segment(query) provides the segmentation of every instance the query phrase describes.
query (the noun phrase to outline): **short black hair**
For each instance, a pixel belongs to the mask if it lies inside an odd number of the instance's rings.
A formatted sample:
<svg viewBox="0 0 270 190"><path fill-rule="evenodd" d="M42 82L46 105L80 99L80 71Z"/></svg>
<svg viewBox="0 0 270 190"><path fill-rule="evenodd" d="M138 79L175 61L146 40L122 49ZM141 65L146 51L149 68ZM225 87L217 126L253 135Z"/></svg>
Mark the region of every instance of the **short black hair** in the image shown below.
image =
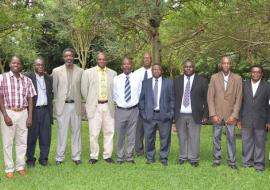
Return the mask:
<svg viewBox="0 0 270 190"><path fill-rule="evenodd" d="M41 56L39 56L35 58L33 64L35 64L36 60L39 60L37 59L41 60L45 65L45 59Z"/></svg>
<svg viewBox="0 0 270 190"><path fill-rule="evenodd" d="M251 72L253 68L259 68L262 72L263 74L264 71L263 66L259 64L255 64L250 67L250 72Z"/></svg>
<svg viewBox="0 0 270 190"><path fill-rule="evenodd" d="M19 60L22 66L24 63L22 57L17 55L13 55L10 60L10 63L12 59L15 58L19 59Z"/></svg>
<svg viewBox="0 0 270 190"><path fill-rule="evenodd" d="M63 50L63 55L67 52L72 52L73 56L75 56L75 50L72 48L67 48Z"/></svg>

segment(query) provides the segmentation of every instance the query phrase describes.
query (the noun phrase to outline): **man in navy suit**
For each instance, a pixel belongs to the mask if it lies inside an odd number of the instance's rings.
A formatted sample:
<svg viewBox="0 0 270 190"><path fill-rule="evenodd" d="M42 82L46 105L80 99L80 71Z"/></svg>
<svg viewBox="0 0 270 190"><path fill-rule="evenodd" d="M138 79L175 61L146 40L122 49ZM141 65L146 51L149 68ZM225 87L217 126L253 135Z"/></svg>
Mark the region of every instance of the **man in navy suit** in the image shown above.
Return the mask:
<svg viewBox="0 0 270 190"><path fill-rule="evenodd" d="M162 77L162 69L160 65L154 64L152 67L152 71L153 77L142 82L142 89L140 97L139 106L141 114L143 121L145 135L145 139L147 164L155 163L155 149L156 131L159 130L160 142L160 161L164 166L168 166L168 156L170 147L171 135L171 124L174 114L174 103L173 82L170 80Z"/></svg>
<svg viewBox="0 0 270 190"><path fill-rule="evenodd" d="M265 81L262 80L263 71L263 67L260 65L253 65L251 68L251 80L244 81L243 90L243 98L242 105L240 113L240 121L237 126L242 128L242 158L244 167L251 167L255 166L256 171L263 171L265 167L265 144L266 132L265 127L269 127L270 121L270 110L269 103L270 93L269 84Z"/></svg>

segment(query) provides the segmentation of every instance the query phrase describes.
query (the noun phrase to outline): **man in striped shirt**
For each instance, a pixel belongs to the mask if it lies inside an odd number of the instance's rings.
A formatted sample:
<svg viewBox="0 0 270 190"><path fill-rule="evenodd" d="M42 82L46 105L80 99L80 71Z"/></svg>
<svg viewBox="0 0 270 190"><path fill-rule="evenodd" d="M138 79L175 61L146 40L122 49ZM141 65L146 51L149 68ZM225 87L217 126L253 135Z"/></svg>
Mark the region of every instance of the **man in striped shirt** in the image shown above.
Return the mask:
<svg viewBox="0 0 270 190"><path fill-rule="evenodd" d="M2 113L1 118L1 125L2 137L4 153L5 170L7 178L11 178L14 176L14 172L15 168L20 175L26 175L25 166L25 157L27 145L27 138L28 128L32 126L32 97L36 95L36 92L33 85L31 80L27 77L21 74L22 66L22 61L18 56L13 56L9 64L10 71L0 75L0 108ZM12 157L12 149L14 138L16 138L16 165L14 168L14 163Z"/></svg>

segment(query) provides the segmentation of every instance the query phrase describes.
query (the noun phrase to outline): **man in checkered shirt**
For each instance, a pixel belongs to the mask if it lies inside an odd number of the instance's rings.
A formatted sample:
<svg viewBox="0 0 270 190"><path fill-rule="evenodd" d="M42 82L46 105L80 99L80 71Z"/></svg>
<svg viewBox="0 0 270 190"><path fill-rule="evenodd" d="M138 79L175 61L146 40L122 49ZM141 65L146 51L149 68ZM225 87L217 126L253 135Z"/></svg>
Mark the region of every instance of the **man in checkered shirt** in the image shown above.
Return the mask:
<svg viewBox="0 0 270 190"><path fill-rule="evenodd" d="M9 64L10 71L0 75L0 108L2 113L1 116L1 125L2 137L4 153L5 170L7 178L11 178L14 176L14 172L15 168L20 175L26 175L25 166L25 157L27 145L27 139L28 127L31 127L32 123L32 97L36 95L36 92L32 83L31 79L25 76L20 73L22 69L22 61L18 56L13 56ZM14 138L16 139L16 165L14 168L14 163L12 157L12 149Z"/></svg>

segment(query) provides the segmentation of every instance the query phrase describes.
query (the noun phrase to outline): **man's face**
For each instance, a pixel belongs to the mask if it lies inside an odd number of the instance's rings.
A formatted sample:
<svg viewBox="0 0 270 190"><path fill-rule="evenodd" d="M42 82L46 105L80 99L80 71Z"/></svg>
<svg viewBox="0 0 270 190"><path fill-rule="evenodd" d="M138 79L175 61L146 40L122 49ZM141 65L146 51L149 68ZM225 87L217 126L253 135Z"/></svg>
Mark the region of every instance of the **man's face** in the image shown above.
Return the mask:
<svg viewBox="0 0 270 190"><path fill-rule="evenodd" d="M162 70L160 65L154 65L152 68L152 73L155 78L159 78L162 74Z"/></svg>
<svg viewBox="0 0 270 190"><path fill-rule="evenodd" d="M188 61L184 64L184 73L186 76L190 76L194 74L195 70L195 68L192 62Z"/></svg>
<svg viewBox="0 0 270 190"><path fill-rule="evenodd" d="M99 53L97 56L97 64L100 68L104 68L107 64L107 62L106 57L104 53Z"/></svg>
<svg viewBox="0 0 270 190"><path fill-rule="evenodd" d="M19 58L15 57L13 57L10 62L9 66L11 71L14 73L20 73L22 69L22 64Z"/></svg>
<svg viewBox="0 0 270 190"><path fill-rule="evenodd" d="M132 69L132 63L130 59L124 58L126 59L123 59L121 67L124 73L124 74L129 75L127 74L131 73Z"/></svg>
<svg viewBox="0 0 270 190"><path fill-rule="evenodd" d="M260 80L262 77L263 73L261 69L262 68L257 67L253 67L251 71L251 77L252 81L256 82Z"/></svg>
<svg viewBox="0 0 270 190"><path fill-rule="evenodd" d="M45 64L43 60L41 59L36 59L34 65L33 64L34 70L37 74L44 74L45 68Z"/></svg>
<svg viewBox="0 0 270 190"><path fill-rule="evenodd" d="M143 66L146 68L150 68L151 67L152 59L151 55L149 53L145 53L143 59Z"/></svg>
<svg viewBox="0 0 270 190"><path fill-rule="evenodd" d="M74 60L74 56L73 52L69 51L67 51L63 54L63 58L65 62L65 64L73 64Z"/></svg>
<svg viewBox="0 0 270 190"><path fill-rule="evenodd" d="M221 64L221 68L224 73L229 73L231 66L230 59L228 57L224 57L222 60Z"/></svg>

